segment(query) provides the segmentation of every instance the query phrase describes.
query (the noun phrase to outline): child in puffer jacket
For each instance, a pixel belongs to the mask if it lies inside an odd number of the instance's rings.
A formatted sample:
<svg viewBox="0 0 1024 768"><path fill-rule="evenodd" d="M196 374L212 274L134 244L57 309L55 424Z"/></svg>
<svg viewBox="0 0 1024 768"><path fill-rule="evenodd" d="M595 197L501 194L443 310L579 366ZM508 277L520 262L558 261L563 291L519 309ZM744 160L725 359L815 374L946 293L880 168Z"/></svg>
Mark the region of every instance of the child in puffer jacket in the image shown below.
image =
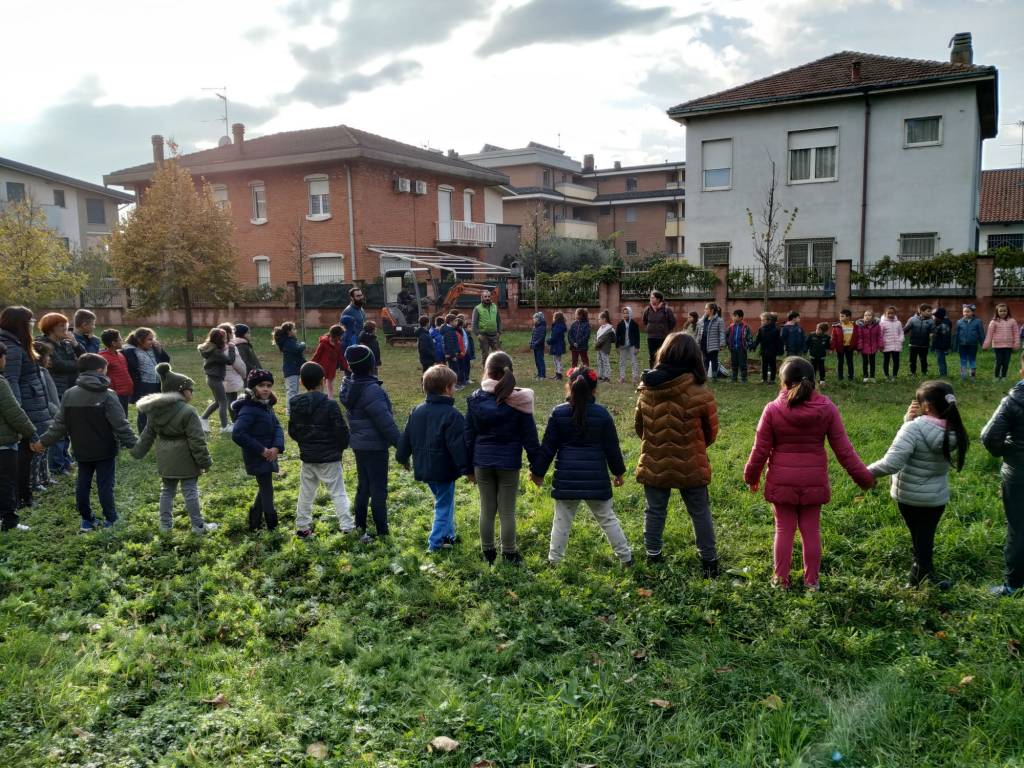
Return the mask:
<svg viewBox="0 0 1024 768"><path fill-rule="evenodd" d="M248 521L250 531L255 531L264 526L269 530L274 530L279 522L274 500L273 475L279 471L278 458L284 451L284 432L273 410L276 400L273 391L274 378L268 370L255 369L247 375L247 387L245 397L234 402L230 407L237 413L232 432L232 440L241 447L246 472L255 477L258 485L256 497L249 508Z"/></svg>
<svg viewBox="0 0 1024 768"><path fill-rule="evenodd" d="M533 352L536 370L536 379L541 380L546 379L546 369L544 353L545 349L545 338L547 331L547 324L542 312L536 312L533 316L534 324L531 335L530 344L530 348Z"/></svg>
<svg viewBox="0 0 1024 768"><path fill-rule="evenodd" d="M927 381L920 386L906 413L903 424L883 458L867 467L875 478L892 474L891 493L911 534L913 560L907 586L915 587L927 579L943 590L949 588L950 582L936 577L933 561L934 538L938 524L949 498L948 474L954 463L958 471L962 469L969 442L952 387L945 382Z"/></svg>
<svg viewBox="0 0 1024 768"><path fill-rule="evenodd" d="M962 309L962 317L956 324L953 334L953 350L959 353L961 379L974 378L976 374L976 359L978 348L985 340L985 333L980 319L975 316L976 304L963 304Z"/></svg>
<svg viewBox="0 0 1024 768"><path fill-rule="evenodd" d="M553 313L552 320L550 337L548 341L549 351L552 357L555 374L554 379L561 380L563 376L563 369L562 358L565 354L566 344L567 327L565 321L564 313L558 311Z"/></svg>
<svg viewBox="0 0 1024 768"><path fill-rule="evenodd" d="M864 311L863 319L856 322L853 338L855 348L861 353L863 383L874 383L876 373L876 359L878 351L883 348L884 339L882 329L872 310Z"/></svg>
<svg viewBox="0 0 1024 768"><path fill-rule="evenodd" d="M301 367L306 361L304 355L305 343L297 340L296 327L294 322L286 322L273 330L274 341L282 353L283 361L283 374L285 381L286 397L285 408L286 416L289 412L289 401L298 393L300 372Z"/></svg>
<svg viewBox="0 0 1024 768"><path fill-rule="evenodd" d="M224 331L228 345L234 353L233 359L225 368L224 388L226 397L229 404L235 400L244 391L246 377L249 369L246 363L242 358L238 347L233 323L226 322L218 325L218 328ZM245 343L242 347L249 347ZM231 413L229 408L229 417Z"/></svg>
<svg viewBox="0 0 1024 768"><path fill-rule="evenodd" d="M226 333L219 327L210 330L206 341L197 348L204 360L204 371L208 385L214 398L200 416L204 431L209 431L209 417L215 410L219 412L221 432L230 432L230 423L228 417L228 400L224 385L227 367L233 363L237 357L234 348L228 344Z"/></svg>
<svg viewBox="0 0 1024 768"><path fill-rule="evenodd" d="M591 331L588 312L585 308L577 308L575 312L575 319L568 331L568 341L571 354L571 364L573 368L580 362L589 367L589 342Z"/></svg>
<svg viewBox="0 0 1024 768"><path fill-rule="evenodd" d="M996 359L994 373L996 380L1004 380L1008 373L1010 360L1014 350L1020 349L1020 328L1016 320L1011 317L1008 307L1004 302L996 305L996 315L989 323L987 335L982 345L983 349L993 348Z"/></svg>
<svg viewBox="0 0 1024 768"><path fill-rule="evenodd" d="M813 593L819 591L819 571L822 551L820 525L821 507L831 499L827 455L823 446L826 439L837 459L859 486L866 489L874 486L875 480L858 456L848 438L839 412L835 405L815 389L813 365L804 358L790 357L783 362L780 371L780 396L765 406L757 427L755 442L744 470L744 481L753 493L759 490L763 468L768 464L764 496L773 506L776 524L773 585L783 589L789 589L793 539L799 527L802 542L805 588Z"/></svg>
<svg viewBox="0 0 1024 768"><path fill-rule="evenodd" d="M615 329L610 322L610 313L603 309L599 315L600 324L595 337L595 349L598 354L598 380L604 382L610 382L612 370L611 368L610 353L615 341Z"/></svg>
<svg viewBox="0 0 1024 768"><path fill-rule="evenodd" d="M898 376L904 339L904 330L902 322L898 319L896 307L888 306L880 323L883 340L883 372L888 382L894 382Z"/></svg>
<svg viewBox="0 0 1024 768"><path fill-rule="evenodd" d="M323 371L325 384L324 388L325 394L329 397L334 398L334 382L338 369L342 367L343 353L342 338L345 332L341 325L330 326L329 332L319 337L317 346L311 358L311 362L318 363Z"/></svg>

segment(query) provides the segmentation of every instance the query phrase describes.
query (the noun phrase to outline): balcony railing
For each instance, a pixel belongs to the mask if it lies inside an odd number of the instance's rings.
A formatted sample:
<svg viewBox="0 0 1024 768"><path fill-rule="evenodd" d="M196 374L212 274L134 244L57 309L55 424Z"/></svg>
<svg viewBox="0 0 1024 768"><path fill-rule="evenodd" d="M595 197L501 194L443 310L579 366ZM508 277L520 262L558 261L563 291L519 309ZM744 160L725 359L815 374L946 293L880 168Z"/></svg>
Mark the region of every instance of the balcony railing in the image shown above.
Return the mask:
<svg viewBox="0 0 1024 768"><path fill-rule="evenodd" d="M598 239L597 223L580 220L572 219L558 219L555 223L555 236L578 239L594 240Z"/></svg>
<svg viewBox="0 0 1024 768"><path fill-rule="evenodd" d="M446 243L492 246L496 240L496 227L494 223L475 222L455 220L437 222L437 243Z"/></svg>
<svg viewBox="0 0 1024 768"><path fill-rule="evenodd" d="M665 237L670 238L685 236L685 227L684 220L680 219L670 219L672 220L667 220L665 230Z"/></svg>
<svg viewBox="0 0 1024 768"><path fill-rule="evenodd" d="M596 197L597 189L588 186L567 182L562 182L555 185L555 190L567 197L581 199L590 201Z"/></svg>

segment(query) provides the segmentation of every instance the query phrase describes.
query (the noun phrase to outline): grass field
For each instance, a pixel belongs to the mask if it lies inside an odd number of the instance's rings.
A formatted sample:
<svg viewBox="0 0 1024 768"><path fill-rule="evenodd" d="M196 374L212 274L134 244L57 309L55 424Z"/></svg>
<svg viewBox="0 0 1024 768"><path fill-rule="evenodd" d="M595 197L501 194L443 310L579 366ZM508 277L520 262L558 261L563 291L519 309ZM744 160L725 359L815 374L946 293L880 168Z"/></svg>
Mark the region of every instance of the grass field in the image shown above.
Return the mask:
<svg viewBox="0 0 1024 768"><path fill-rule="evenodd" d="M621 570L595 523L581 510L562 566L545 567L553 504L547 492L523 481L518 506L524 567L486 565L478 558L475 489L460 481L456 512L461 541L451 553L425 554L432 509L429 491L396 466L391 467L391 540L366 546L337 534L328 498L320 494L316 540L302 543L292 535L299 463L290 443L277 488L282 525L275 534L246 532L246 508L256 486L243 473L238 447L213 433L214 470L200 480L205 514L222 528L204 540L191 536L179 499L174 533L157 535L158 482L153 461L121 457L117 486L121 526L80 537L69 480L51 491L25 517L33 531L0 538L0 766L637 766L1024 766L1024 600L990 598L985 587L1000 580L1004 519L998 495L997 465L975 441L963 473L952 477L952 498L937 539L937 563L957 584L950 592L904 589L910 541L886 483L863 494L833 461L833 501L822 515L825 552L821 594L780 593L769 588L773 521L767 502L743 488L741 473L769 387L719 384L720 438L710 451L714 473L711 494L725 576L702 581L688 517L674 498L666 534L667 562L655 568L642 563L643 492L633 479L615 493L616 508L639 558L635 570ZM864 461L879 459L897 429L914 386L905 377L897 385L827 386ZM414 349L386 350L382 373L400 422L420 398ZM969 432L977 436L1005 388L990 381L992 359L983 354L979 381L957 388ZM615 414L628 466L635 467L639 443L631 431L633 394L629 386L602 386L598 399ZM164 332L175 366L201 381L200 357L178 332ZM532 364L523 335L507 334L523 384L531 386ZM563 393L551 380L537 386L540 427ZM255 338L260 359L277 373L281 364L265 332ZM428 752L427 743L441 735L461 742L454 753ZM354 493L354 460L345 452L349 493ZM209 393L198 385L196 403L205 404Z"/></svg>

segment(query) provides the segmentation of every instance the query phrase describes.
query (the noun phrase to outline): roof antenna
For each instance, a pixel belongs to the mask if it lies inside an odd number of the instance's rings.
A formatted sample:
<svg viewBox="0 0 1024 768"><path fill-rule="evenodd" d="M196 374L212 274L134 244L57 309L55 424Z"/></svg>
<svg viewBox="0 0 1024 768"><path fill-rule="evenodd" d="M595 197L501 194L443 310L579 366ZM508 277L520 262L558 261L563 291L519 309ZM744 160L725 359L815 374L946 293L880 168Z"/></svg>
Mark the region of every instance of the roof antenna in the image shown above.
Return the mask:
<svg viewBox="0 0 1024 768"><path fill-rule="evenodd" d="M557 134L557 148L560 149L561 149L560 138L561 135L559 131Z"/></svg>
<svg viewBox="0 0 1024 768"><path fill-rule="evenodd" d="M214 91L217 98L221 99L223 103L223 117L217 120L222 121L224 125L224 133L218 141L218 146L225 146L231 143L229 128L228 106L227 85L218 87L205 87L201 90L208 91Z"/></svg>

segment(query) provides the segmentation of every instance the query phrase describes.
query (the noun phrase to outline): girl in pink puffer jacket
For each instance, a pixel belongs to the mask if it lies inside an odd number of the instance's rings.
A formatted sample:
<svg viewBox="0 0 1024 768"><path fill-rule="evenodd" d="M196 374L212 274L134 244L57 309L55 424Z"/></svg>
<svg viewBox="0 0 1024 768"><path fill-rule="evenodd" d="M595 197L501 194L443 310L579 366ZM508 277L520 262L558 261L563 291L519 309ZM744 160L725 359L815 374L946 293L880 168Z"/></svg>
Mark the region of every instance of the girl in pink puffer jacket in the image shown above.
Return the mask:
<svg viewBox="0 0 1024 768"><path fill-rule="evenodd" d="M791 357L785 360L778 375L782 384L779 396L765 406L757 428L755 442L744 470L744 481L753 493L758 491L763 468L768 464L764 494L766 500L772 503L776 523L773 584L782 588L789 587L793 540L798 527L801 533L805 588L817 592L821 555L820 510L830 499L828 460L824 447L826 438L839 462L861 488L871 488L876 482L849 441L839 411L831 401L816 391L814 369L805 358Z"/></svg>
<svg viewBox="0 0 1024 768"><path fill-rule="evenodd" d="M884 340L883 332L878 320L875 319L873 310L868 309L864 312L862 320L858 321L855 325L853 336L853 345L861 354L863 379L865 383L874 382L875 376L877 352L883 348Z"/></svg>
<svg viewBox="0 0 1024 768"><path fill-rule="evenodd" d="M900 365L900 358L904 341L904 328L897 315L896 306L888 306L879 324L883 339L882 347L883 355L883 372L888 382L893 382L897 378Z"/></svg>
<svg viewBox="0 0 1024 768"><path fill-rule="evenodd" d="M996 305L996 314L989 324L986 337L982 345L983 349L993 348L996 357L995 370L995 379L1000 380L1006 378L1013 351L1020 348L1020 328L1016 320L1011 317L1008 305L1001 303Z"/></svg>

